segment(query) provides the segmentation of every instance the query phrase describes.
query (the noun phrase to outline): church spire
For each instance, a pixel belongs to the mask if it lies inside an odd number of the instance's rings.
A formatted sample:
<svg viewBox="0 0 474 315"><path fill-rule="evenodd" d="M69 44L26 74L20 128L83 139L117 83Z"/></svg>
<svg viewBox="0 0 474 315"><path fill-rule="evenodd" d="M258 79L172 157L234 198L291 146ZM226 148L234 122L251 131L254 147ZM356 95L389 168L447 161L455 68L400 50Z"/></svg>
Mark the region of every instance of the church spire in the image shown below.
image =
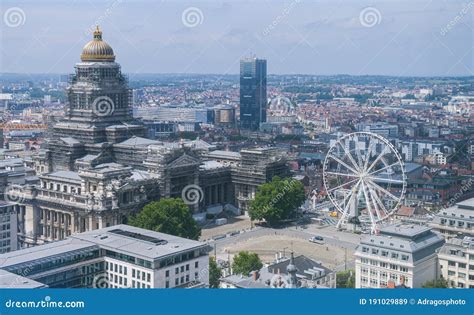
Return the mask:
<svg viewBox="0 0 474 315"><path fill-rule="evenodd" d="M292 251L291 253L290 262L286 269L288 276L288 288L296 288L298 282L296 274L298 270L297 269L294 263L294 255Z"/></svg>

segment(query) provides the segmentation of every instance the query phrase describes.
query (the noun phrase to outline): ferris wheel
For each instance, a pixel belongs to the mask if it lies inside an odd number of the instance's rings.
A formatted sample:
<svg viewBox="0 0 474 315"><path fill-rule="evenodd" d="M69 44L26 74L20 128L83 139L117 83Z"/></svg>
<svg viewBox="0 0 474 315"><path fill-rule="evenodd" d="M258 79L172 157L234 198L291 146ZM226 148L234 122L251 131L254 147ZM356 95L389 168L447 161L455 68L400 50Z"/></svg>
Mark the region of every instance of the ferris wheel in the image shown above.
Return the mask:
<svg viewBox="0 0 474 315"><path fill-rule="evenodd" d="M376 230L378 224L387 219L398 209L404 197L406 189L406 178L404 164L400 155L394 146L386 139L378 134L367 132L356 132L339 137L330 147L325 159L323 167L323 180L327 195L332 203L340 214L340 218L337 224L338 229L345 223L364 224L369 224L373 234Z"/></svg>

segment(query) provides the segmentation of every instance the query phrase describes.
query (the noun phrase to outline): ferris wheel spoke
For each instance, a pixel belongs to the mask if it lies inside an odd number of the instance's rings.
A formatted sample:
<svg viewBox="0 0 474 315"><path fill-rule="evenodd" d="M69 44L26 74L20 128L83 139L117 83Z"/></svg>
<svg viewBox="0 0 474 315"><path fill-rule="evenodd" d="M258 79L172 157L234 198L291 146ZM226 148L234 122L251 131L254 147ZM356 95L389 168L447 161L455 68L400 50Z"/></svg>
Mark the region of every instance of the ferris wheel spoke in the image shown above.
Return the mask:
<svg viewBox="0 0 474 315"><path fill-rule="evenodd" d="M330 172L325 172L326 174L340 176L352 177L356 177L359 178L360 176L356 174L350 174L342 173L334 172L328 171Z"/></svg>
<svg viewBox="0 0 474 315"><path fill-rule="evenodd" d="M382 216L380 211L383 210L380 206L380 202L379 204L380 199L379 199L377 194L370 185L367 185L369 194L371 198L374 205L374 208L376 212L378 219L378 220L382 220L383 216Z"/></svg>
<svg viewBox="0 0 474 315"><path fill-rule="evenodd" d="M332 155L328 155L327 157L331 158L349 170L353 173L356 174L360 173L359 172L348 165L344 162L338 158Z"/></svg>
<svg viewBox="0 0 474 315"><path fill-rule="evenodd" d="M368 176L370 177L366 177L374 182L378 182L377 181L388 183L402 184L405 182L402 180L388 178L376 177Z"/></svg>
<svg viewBox="0 0 474 315"><path fill-rule="evenodd" d="M356 198L358 198L359 192L358 188L361 183L361 181L360 179L351 191L349 200L344 207L342 213L340 220L339 220L337 225L338 229L339 227L344 221L348 215L353 201L354 196L356 196Z"/></svg>
<svg viewBox="0 0 474 315"><path fill-rule="evenodd" d="M367 170L368 165L370 158L373 146L376 143L372 141L372 138L369 139L368 151L367 151L364 163L363 170Z"/></svg>
<svg viewBox="0 0 474 315"><path fill-rule="evenodd" d="M381 200L378 196L376 192L372 189L371 188L369 189L373 192L373 196L378 204L381 210L385 214L384 217L388 216L390 214Z"/></svg>
<svg viewBox="0 0 474 315"><path fill-rule="evenodd" d="M352 155L349 150L346 149L344 145L341 144L343 143L339 143L339 144L342 148L345 153L355 169L358 171L360 171L360 166L354 159Z"/></svg>
<svg viewBox="0 0 474 315"><path fill-rule="evenodd" d="M374 175L376 174L392 167L400 164L399 162L395 162L389 165L386 165L380 169L376 170L367 174L370 176L370 175Z"/></svg>
<svg viewBox="0 0 474 315"><path fill-rule="evenodd" d="M368 181L369 185L373 185L372 186L375 190L383 192L385 194L391 198L396 201L399 201L399 198L394 195L390 192L377 184L369 179Z"/></svg>
<svg viewBox="0 0 474 315"><path fill-rule="evenodd" d="M378 163L380 159L384 158L383 157L386 153L386 147L384 147L382 151L379 155L370 166L367 170L367 172L370 172L373 167Z"/></svg>
<svg viewBox="0 0 474 315"><path fill-rule="evenodd" d="M332 192L333 191L341 188L358 180L360 179L358 178L355 179L350 181L349 181L340 185L336 187L334 187L326 191L328 193Z"/></svg>
<svg viewBox="0 0 474 315"><path fill-rule="evenodd" d="M358 163L359 167L360 165L359 170L363 170L364 164L365 164L361 155L360 150L355 149Z"/></svg>
<svg viewBox="0 0 474 315"><path fill-rule="evenodd" d="M365 201L369 215L370 218L372 223L372 227L376 222L376 221L373 214L370 202L368 195L366 186L363 180L361 183L362 189L364 196Z"/></svg>

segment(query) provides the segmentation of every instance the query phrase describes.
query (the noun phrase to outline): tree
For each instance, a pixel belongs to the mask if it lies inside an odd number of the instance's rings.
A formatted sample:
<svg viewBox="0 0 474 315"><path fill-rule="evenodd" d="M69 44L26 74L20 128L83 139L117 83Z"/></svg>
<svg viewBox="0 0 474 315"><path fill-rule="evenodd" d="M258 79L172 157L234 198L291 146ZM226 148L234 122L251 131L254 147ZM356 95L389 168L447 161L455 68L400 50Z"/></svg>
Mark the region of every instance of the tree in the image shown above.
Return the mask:
<svg viewBox="0 0 474 315"><path fill-rule="evenodd" d="M430 280L426 282L421 286L424 288L448 288L448 283L446 279L442 278L439 279L431 280Z"/></svg>
<svg viewBox="0 0 474 315"><path fill-rule="evenodd" d="M247 275L251 272L256 270L260 270L263 266L263 265L259 257L256 253L251 253L247 251L240 251L233 259L232 268L234 274L242 274Z"/></svg>
<svg viewBox="0 0 474 315"><path fill-rule="evenodd" d="M222 271L217 264L216 261L215 257L209 257L209 282L210 288L217 288L219 287L220 279L222 275Z"/></svg>
<svg viewBox="0 0 474 315"><path fill-rule="evenodd" d="M147 204L137 215L130 217L128 221L130 225L146 229L169 234L186 238L197 240L201 234L201 229L192 216L191 210L189 208L180 198L166 198Z"/></svg>
<svg viewBox="0 0 474 315"><path fill-rule="evenodd" d="M354 288L355 286L355 274L354 270L350 269L351 270L341 271L336 273L336 288Z"/></svg>
<svg viewBox="0 0 474 315"><path fill-rule="evenodd" d="M266 183L260 186L254 200L251 201L249 209L249 215L252 220L265 220L268 224L272 225L280 221L294 217L296 210L303 204L305 197L304 187L302 183L297 180L291 178L281 179L278 177L274 177L271 182Z"/></svg>

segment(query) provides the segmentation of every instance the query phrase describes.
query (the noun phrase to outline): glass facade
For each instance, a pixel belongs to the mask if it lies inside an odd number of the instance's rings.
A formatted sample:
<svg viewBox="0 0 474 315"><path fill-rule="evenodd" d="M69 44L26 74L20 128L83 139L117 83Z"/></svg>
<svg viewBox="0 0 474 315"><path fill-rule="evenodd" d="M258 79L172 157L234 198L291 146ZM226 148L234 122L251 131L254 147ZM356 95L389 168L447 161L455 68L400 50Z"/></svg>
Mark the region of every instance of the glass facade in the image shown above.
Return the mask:
<svg viewBox="0 0 474 315"><path fill-rule="evenodd" d="M267 93L266 87L267 85L267 74L266 59L249 58L241 60L240 65L240 124L242 129L258 130L261 122L266 122Z"/></svg>

